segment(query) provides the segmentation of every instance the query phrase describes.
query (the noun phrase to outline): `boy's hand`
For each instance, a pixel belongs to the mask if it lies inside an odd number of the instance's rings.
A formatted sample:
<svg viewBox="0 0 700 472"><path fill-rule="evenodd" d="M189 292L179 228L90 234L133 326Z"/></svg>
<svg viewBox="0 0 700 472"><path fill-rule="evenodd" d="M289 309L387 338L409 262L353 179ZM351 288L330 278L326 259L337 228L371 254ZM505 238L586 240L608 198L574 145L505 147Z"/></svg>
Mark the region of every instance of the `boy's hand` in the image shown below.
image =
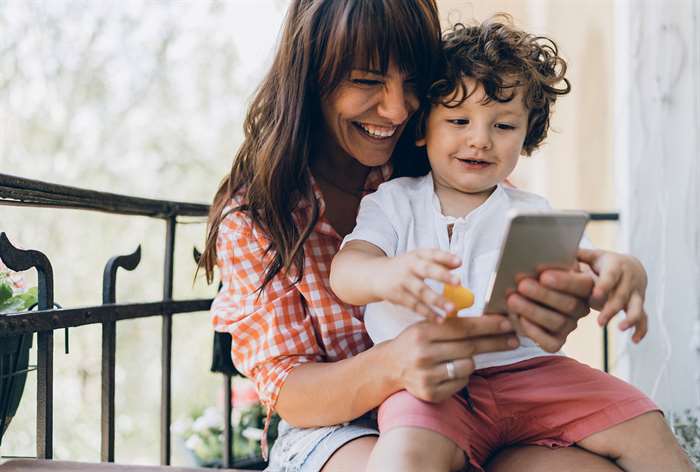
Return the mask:
<svg viewBox="0 0 700 472"><path fill-rule="evenodd" d="M647 334L647 315L643 306L647 283L646 273L641 263L634 257L606 251L596 250L580 249L578 253L578 259L590 266L597 276L590 300L591 307L600 311L597 321L602 326L608 323L612 317L622 310L626 311L626 318L619 324L619 329L623 331L635 327L632 341L638 343Z"/></svg>
<svg viewBox="0 0 700 472"><path fill-rule="evenodd" d="M415 312L432 320L438 320L442 318L435 307L440 308L448 312L454 310L454 305L432 289L425 282L426 278L449 284L456 285L460 283L458 276L450 272L461 265L460 258L448 252L436 249L418 249L389 259L387 263L387 270L378 275L375 287L375 295L379 298L408 308Z"/></svg>

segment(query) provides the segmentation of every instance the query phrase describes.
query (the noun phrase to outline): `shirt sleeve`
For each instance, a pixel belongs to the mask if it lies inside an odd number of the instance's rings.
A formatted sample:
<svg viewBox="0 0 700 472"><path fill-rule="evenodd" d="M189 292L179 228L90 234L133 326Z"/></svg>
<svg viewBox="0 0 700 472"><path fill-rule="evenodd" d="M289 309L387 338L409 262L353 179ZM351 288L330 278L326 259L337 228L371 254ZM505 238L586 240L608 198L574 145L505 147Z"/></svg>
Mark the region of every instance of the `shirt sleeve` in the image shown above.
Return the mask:
<svg viewBox="0 0 700 472"><path fill-rule="evenodd" d="M392 257L396 255L398 242L398 235L387 210L394 207L385 188L385 184L382 184L376 192L366 195L361 201L356 221L356 225L352 232L345 237L341 245L341 248L351 241L356 240L360 240L368 242L380 248L387 256Z"/></svg>
<svg viewBox="0 0 700 472"><path fill-rule="evenodd" d="M274 410L280 390L290 371L302 363L323 361L322 350L316 340L314 327L305 307L301 294L281 271L268 284L262 292L258 291L271 257L267 252L268 240L244 212L232 212L221 223L217 240L217 262L220 272L222 287L212 305L212 322L216 331L231 333L232 339L232 360L237 369L254 381L261 401L269 411Z"/></svg>

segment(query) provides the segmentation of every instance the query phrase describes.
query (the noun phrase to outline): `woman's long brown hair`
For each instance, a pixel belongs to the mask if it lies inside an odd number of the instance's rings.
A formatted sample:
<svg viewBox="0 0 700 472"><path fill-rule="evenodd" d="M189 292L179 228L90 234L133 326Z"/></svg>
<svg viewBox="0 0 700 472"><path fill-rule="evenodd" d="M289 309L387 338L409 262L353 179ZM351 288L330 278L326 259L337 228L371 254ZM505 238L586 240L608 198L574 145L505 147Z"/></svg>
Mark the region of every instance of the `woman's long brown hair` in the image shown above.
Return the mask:
<svg viewBox="0 0 700 472"><path fill-rule="evenodd" d="M260 290L280 271L294 268L297 282L303 273L304 245L319 219L319 203L314 197L309 168L316 145L315 139L322 131L320 104L349 74L354 67L374 68L386 72L391 58L404 73L415 77L419 96L424 96L432 79L440 48L440 27L435 0L296 0L290 5L272 66L255 94L244 123L244 140L235 157L230 174L223 180L214 198L208 220L206 246L199 265L205 269L208 283L212 282L217 257L216 244L220 224L230 211L245 211L270 242L266 252L271 255ZM413 148L414 136L407 127L394 153L394 157ZM295 222L292 212L302 199L311 203L310 215L299 223ZM232 209L231 199L239 195L243 204Z"/></svg>

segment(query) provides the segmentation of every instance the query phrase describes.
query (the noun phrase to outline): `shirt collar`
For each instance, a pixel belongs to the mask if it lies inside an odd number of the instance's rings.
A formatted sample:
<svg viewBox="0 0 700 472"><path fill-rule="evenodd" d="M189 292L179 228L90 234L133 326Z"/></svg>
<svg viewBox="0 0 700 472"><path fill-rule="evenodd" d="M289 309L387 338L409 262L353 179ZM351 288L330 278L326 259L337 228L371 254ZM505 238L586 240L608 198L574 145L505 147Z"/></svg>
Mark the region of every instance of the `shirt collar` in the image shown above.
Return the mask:
<svg viewBox="0 0 700 472"><path fill-rule="evenodd" d="M481 215L496 207L503 199L506 195L503 186L512 186L507 181L497 184L495 189L489 196L486 201L473 210L468 214L460 218L445 215L443 214L438 196L434 189L434 183L431 171L425 182L425 191L429 192L429 196L433 209L440 219L446 224L453 224L464 223L476 220Z"/></svg>

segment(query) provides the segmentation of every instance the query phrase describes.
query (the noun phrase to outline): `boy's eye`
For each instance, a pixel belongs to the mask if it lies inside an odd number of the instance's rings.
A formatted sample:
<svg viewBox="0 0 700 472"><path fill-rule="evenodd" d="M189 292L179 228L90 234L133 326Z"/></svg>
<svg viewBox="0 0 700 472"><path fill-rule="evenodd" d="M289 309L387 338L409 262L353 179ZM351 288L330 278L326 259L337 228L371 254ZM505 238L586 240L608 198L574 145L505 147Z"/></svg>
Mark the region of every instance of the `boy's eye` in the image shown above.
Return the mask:
<svg viewBox="0 0 700 472"><path fill-rule="evenodd" d="M451 119L447 121L450 123L459 126L463 126L469 124L469 120L467 119L460 118L458 119Z"/></svg>
<svg viewBox="0 0 700 472"><path fill-rule="evenodd" d="M515 126L509 124L503 123L497 123L496 126L498 129L505 130L511 130L515 129Z"/></svg>

